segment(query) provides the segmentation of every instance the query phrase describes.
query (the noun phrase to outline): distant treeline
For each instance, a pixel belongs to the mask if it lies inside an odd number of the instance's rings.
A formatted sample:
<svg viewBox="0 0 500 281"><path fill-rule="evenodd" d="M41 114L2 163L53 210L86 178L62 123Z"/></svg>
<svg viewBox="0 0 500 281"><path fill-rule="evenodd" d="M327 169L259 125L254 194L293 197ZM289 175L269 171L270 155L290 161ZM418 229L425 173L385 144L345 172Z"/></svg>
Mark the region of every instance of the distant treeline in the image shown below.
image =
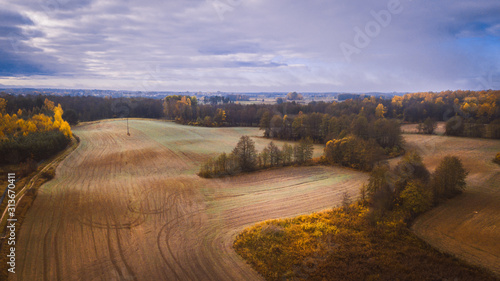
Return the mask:
<svg viewBox="0 0 500 281"><path fill-rule="evenodd" d="M178 95L166 97L163 101L147 98L117 98L35 95L20 96L0 93L0 97L8 101L6 111L12 115L19 109L26 111L43 106L43 101L48 98L65 109L65 120L73 124L79 121L90 121L109 118L123 117L166 118L180 123L201 126L262 126L261 121L266 112L269 119L268 134L276 133L277 117L283 120L284 135L291 134L287 127L297 117L302 114L305 123L303 130L317 133L303 136L299 129L292 133L292 138L297 139L310 136L315 142L326 142L331 139L325 136L326 131L319 132L314 126L319 123L313 113L322 114L341 119L347 117L352 121L358 116L364 116L370 123L381 115L388 119L397 119L403 122L422 123L426 120L441 121L450 121L447 131L447 135L494 138L500 138L500 91L448 91L437 93L430 92L406 94L388 99L358 95L343 94L341 99L350 98L342 102L312 102L308 104L301 104L291 101L270 105L257 104L249 105L242 105L237 102L246 100L244 95L220 96L205 97L201 102L194 97Z"/></svg>
<svg viewBox="0 0 500 281"><path fill-rule="evenodd" d="M62 117L71 124L75 124L79 121L91 121L103 119L126 117L149 118L163 118L163 111L161 101L149 98L111 98L88 96L84 97L68 96L42 95L29 95L23 96L0 93L0 98L4 98L7 102L6 111L11 114L17 112L18 109L35 114L43 107L44 101L47 98L57 104L61 104L64 109L65 115Z"/></svg>
<svg viewBox="0 0 500 281"><path fill-rule="evenodd" d="M250 100L249 96L240 94L229 94L231 95L221 96L207 96L203 97L203 103L206 104L216 105L219 104L226 104L231 103L237 101L248 101Z"/></svg>
<svg viewBox="0 0 500 281"><path fill-rule="evenodd" d="M312 102L306 105L299 104L294 101L271 105L243 105L232 103L221 103L200 104L195 97L183 96L169 96L164 99L164 113L166 117L179 123L202 126L260 126L268 137L288 139L299 139L310 136L315 142L326 142L331 139L326 124L326 119L337 118L341 128L338 133L342 138L341 130L349 130L353 120L360 116L364 116L370 125L376 118L397 119L403 122L418 123L444 121L451 121L447 135L494 138L500 138L500 103L500 91L488 91L448 91L437 93L428 92L407 94L403 96L395 96L391 99L353 95L344 95L343 99L349 97L354 98L339 102Z"/></svg>
<svg viewBox="0 0 500 281"><path fill-rule="evenodd" d="M500 138L500 95L500 91L488 90L490 91L447 91L439 93L422 93L408 94L402 97L397 96L392 99L391 104L395 111L394 115L396 118L415 123L423 123L427 120L442 121L446 121L446 135L467 137Z"/></svg>
<svg viewBox="0 0 500 281"><path fill-rule="evenodd" d="M174 120L181 124L185 124L210 127L231 126L259 126L260 117L263 113L263 108L270 107L269 105L244 105L233 103L228 103L218 104L216 97L209 97L217 102L206 104L200 104L196 97L175 95L166 97L163 102L163 108L164 116L168 119Z"/></svg>

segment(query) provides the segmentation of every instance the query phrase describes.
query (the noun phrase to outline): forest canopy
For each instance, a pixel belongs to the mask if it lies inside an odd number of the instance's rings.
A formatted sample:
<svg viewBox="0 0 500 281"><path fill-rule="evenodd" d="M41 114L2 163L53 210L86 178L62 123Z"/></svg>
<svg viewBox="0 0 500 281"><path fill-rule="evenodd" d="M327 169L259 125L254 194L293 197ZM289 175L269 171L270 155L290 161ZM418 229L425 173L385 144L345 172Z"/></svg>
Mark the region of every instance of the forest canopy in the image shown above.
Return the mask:
<svg viewBox="0 0 500 281"><path fill-rule="evenodd" d="M43 105L39 108L28 110L17 109L17 113L12 114L6 113L7 101L0 97L0 154L4 156L0 161L0 164L13 164L22 162L29 158L36 160L44 159L65 148L72 136L71 128L68 122L63 119L64 111L59 103L56 107L50 99L45 99Z"/></svg>

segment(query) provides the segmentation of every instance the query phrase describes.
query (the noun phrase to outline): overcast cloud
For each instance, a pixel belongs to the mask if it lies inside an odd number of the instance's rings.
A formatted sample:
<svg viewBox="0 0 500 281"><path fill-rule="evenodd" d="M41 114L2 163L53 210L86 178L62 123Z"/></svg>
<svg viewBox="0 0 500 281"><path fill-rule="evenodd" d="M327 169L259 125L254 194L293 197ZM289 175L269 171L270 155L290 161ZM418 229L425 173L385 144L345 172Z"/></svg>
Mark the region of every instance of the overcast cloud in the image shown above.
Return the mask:
<svg viewBox="0 0 500 281"><path fill-rule="evenodd" d="M19 0L0 0L0 84L18 86L156 91L161 90L188 91L332 91L355 92L382 91L436 91L450 89L476 89L500 88L500 4L499 0L465 1L439 0L355 0L348 1L316 0L303 1L295 0L186 0L182 1L126 0L43 0L39 1Z"/></svg>

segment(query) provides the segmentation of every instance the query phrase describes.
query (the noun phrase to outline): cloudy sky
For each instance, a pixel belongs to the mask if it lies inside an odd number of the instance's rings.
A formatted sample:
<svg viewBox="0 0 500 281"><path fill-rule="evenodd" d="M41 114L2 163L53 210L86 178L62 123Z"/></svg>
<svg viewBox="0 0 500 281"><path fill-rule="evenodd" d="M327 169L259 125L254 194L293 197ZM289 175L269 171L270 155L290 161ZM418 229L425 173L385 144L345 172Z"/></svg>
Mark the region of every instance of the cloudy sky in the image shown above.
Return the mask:
<svg viewBox="0 0 500 281"><path fill-rule="evenodd" d="M451 89L500 89L500 0L267 0L67 0L0 0L0 87L13 86L154 91L159 90L188 91L307 91L326 92L331 91L354 92L385 91L435 91Z"/></svg>

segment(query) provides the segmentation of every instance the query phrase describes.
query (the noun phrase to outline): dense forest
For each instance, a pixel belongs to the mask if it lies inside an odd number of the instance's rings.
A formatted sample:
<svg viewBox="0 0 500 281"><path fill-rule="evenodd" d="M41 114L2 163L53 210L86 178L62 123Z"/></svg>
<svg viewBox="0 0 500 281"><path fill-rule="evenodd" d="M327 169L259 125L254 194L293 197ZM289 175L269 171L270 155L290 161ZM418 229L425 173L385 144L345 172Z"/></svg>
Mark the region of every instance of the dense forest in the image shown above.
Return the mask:
<svg viewBox="0 0 500 281"><path fill-rule="evenodd" d="M125 117L154 118L162 118L163 112L161 101L149 98L108 98L89 96L82 97L70 96L42 95L28 95L24 96L18 95L12 95L4 93L0 93L0 97L7 101L6 112L10 114L16 113L18 109L28 112L36 113L44 106L44 100L48 98L56 104L60 104L64 110L64 119L73 125L81 121L91 121L103 119Z"/></svg>
<svg viewBox="0 0 500 281"><path fill-rule="evenodd" d="M16 113L10 114L7 111L9 103L4 99L0 97L0 153L3 157L0 160L0 164L16 164L27 160L34 161L38 161L49 157L65 148L73 135L69 124L63 119L64 111L59 103L56 107L53 101L45 99L39 107L35 107L30 109L22 108L17 109Z"/></svg>

